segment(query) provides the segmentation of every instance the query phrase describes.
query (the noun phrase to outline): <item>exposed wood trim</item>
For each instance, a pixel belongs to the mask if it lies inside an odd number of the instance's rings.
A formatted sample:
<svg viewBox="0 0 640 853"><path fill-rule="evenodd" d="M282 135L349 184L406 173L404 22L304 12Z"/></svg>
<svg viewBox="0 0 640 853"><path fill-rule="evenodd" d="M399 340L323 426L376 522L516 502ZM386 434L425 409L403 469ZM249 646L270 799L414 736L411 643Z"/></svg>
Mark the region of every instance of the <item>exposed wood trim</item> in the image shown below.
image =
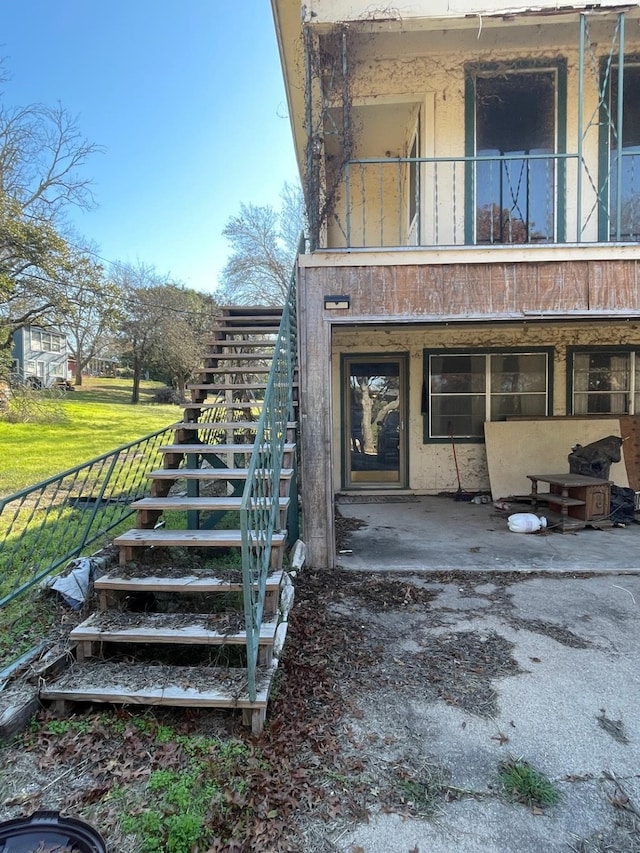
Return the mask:
<svg viewBox="0 0 640 853"><path fill-rule="evenodd" d="M554 261L589 261L640 260L640 244L607 244L569 244L522 246L507 245L486 247L466 246L417 249L413 247L383 250L375 249L325 250L299 256L299 267L304 268L327 267L352 267L426 265L524 263L540 263Z"/></svg>
<svg viewBox="0 0 640 853"><path fill-rule="evenodd" d="M301 492L308 565L319 568L334 568L335 562L333 491L332 477L333 465L332 426L333 416L331 370L331 325L326 322L316 322L323 312L323 290L316 286L316 278L301 269L298 284L298 306L300 361L300 441L303 478Z"/></svg>

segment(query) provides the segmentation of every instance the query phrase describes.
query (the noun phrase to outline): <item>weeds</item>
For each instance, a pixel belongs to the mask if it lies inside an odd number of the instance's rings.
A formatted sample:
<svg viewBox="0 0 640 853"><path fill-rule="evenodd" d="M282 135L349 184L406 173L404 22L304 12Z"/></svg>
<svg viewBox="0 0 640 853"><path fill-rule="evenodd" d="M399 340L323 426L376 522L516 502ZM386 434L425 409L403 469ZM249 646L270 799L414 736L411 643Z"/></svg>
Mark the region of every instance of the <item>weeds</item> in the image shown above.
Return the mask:
<svg viewBox="0 0 640 853"><path fill-rule="evenodd" d="M52 598L44 597L35 593L31 593L11 602L0 610L0 667L16 659L21 655L27 652L46 636L47 632L51 629L60 621L62 610L59 604Z"/></svg>
<svg viewBox="0 0 640 853"><path fill-rule="evenodd" d="M45 750L46 756L41 763L41 769L58 768L61 759L76 753L83 762L89 757L95 784L68 797L65 805L108 831L116 849L131 849L144 853L190 853L194 851L240 849L253 837L255 820L270 824L280 813L280 804L270 804L272 766L257 746L235 739L223 740L213 735L195 732L182 720L175 724L165 715L104 712L62 719L50 716L34 718L22 740L25 751Z"/></svg>
<svg viewBox="0 0 640 853"><path fill-rule="evenodd" d="M126 813L121 820L122 831L136 835L143 853L190 853L195 849L205 849L228 830L228 826L243 826L251 815L251 809L243 807L247 791L246 767L250 754L248 746L236 741L222 742L209 737L178 735L168 726L158 725L154 733L155 743L173 744L179 749L182 766L156 769L150 774L146 789L126 804ZM145 734L151 735L152 721ZM142 721L138 720L134 724L138 729Z"/></svg>
<svg viewBox="0 0 640 853"><path fill-rule="evenodd" d="M498 769L501 784L506 794L513 799L530 807L538 809L557 804L560 798L560 794L548 777L536 769L523 759L510 759L499 764Z"/></svg>
<svg viewBox="0 0 640 853"><path fill-rule="evenodd" d="M389 793L389 804L406 814L417 816L432 815L443 801L447 794L448 788L446 773L441 767L424 762L420 767L409 768L406 764L395 767L395 778Z"/></svg>

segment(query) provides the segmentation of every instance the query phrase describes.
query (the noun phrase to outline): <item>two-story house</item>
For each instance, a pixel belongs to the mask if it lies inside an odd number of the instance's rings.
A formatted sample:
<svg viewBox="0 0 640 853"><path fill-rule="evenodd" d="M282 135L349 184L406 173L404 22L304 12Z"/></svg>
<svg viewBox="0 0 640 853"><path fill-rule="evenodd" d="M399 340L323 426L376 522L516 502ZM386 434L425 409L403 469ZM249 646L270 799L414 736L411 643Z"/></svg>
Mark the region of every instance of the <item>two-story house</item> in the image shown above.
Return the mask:
<svg viewBox="0 0 640 853"><path fill-rule="evenodd" d="M55 327L42 327L33 325L17 329L13 335L12 362L12 372L16 380L36 385L46 387L61 379L66 380L69 374L68 367L69 356L66 336Z"/></svg>
<svg viewBox="0 0 640 853"><path fill-rule="evenodd" d="M335 562L333 496L341 490L406 490L429 494L456 488L451 443L466 488L489 489L488 436L494 424L513 424L513 438L499 437L494 452L505 467L527 453L526 422L556 424L559 452L567 456L565 421L640 414L640 4L499 0L410 0L381 5L359 0L272 0L297 156L309 212L312 248L298 260L301 452L304 476L303 509L310 564L331 566ZM609 422L597 433L585 431L587 440L616 431ZM543 439L552 449L554 432Z"/></svg>

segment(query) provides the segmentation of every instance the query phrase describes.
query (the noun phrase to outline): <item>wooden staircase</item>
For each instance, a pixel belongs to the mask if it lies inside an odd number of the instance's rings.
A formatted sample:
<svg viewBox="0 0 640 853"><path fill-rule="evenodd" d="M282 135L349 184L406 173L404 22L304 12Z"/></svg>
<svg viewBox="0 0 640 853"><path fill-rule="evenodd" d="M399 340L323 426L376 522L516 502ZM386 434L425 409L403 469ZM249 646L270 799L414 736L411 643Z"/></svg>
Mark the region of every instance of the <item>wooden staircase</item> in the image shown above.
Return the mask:
<svg viewBox="0 0 640 853"><path fill-rule="evenodd" d="M257 666L253 699L247 667L247 584L238 555L243 545L239 514L260 415L282 313L280 308L232 308L223 308L197 381L189 385L191 400L185 407L183 420L174 425L175 442L161 448L163 465L150 473L150 495L134 502L136 525L113 540L119 549L119 567L96 580L100 609L71 632L77 663L40 689L41 699L55 701L63 712L67 703L81 701L242 709L244 721L257 733L262 729L270 689L286 632L286 617L280 606L284 551L288 543L287 516L297 512L295 497L295 421L288 420L277 493L267 490L249 504L276 513L278 528L272 532L262 615L257 636ZM264 532L249 530L249 549L264 549ZM256 480L269 478L271 472L257 468L252 471Z"/></svg>

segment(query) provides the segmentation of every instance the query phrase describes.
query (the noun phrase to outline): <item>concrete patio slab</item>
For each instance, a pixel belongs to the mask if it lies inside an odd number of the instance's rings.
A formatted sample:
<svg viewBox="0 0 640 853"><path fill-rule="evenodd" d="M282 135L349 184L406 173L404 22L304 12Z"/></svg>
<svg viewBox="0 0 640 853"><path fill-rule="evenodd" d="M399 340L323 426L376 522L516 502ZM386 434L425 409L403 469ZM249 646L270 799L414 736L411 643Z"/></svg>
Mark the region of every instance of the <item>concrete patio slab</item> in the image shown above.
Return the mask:
<svg viewBox="0 0 640 853"><path fill-rule="evenodd" d="M363 526L349 534L345 546L337 556L338 564L345 568L361 570L468 570L475 571L622 572L640 570L640 524L601 529L588 527L571 533L563 533L547 530L532 534L513 533L508 530L507 517L510 513L527 511L526 505L513 503L507 511L496 509L493 504L477 504L440 496L407 496L406 501L388 501L382 496L364 496L357 503L337 501L337 509L343 517L362 522Z"/></svg>

